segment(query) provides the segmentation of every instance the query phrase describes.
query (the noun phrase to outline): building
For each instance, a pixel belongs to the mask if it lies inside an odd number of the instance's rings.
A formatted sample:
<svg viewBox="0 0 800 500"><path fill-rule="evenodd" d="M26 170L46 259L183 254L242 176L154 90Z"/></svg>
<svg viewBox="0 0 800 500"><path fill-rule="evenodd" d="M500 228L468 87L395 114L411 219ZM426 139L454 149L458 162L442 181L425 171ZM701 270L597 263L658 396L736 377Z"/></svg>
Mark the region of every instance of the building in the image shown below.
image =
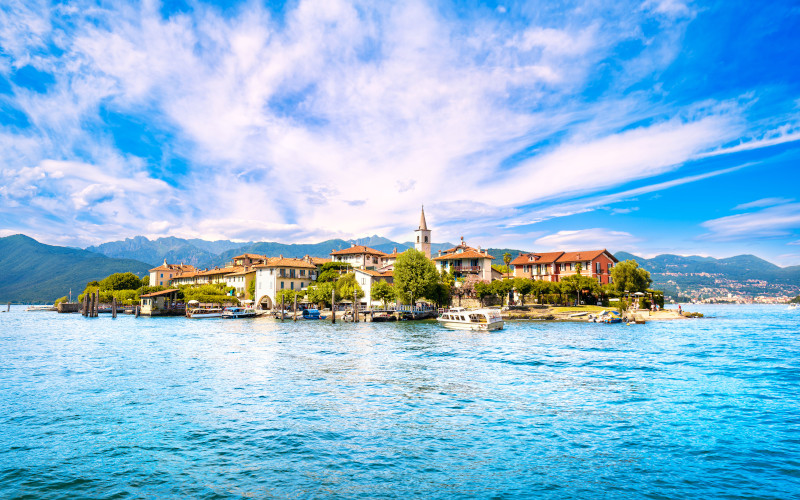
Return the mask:
<svg viewBox="0 0 800 500"><path fill-rule="evenodd" d="M232 266L251 266L266 263L267 259L265 255L246 253L241 255L233 257L232 262L231 261Z"/></svg>
<svg viewBox="0 0 800 500"><path fill-rule="evenodd" d="M461 242L458 246L444 251L440 251L438 256L432 259L436 266L438 271L446 270L457 278L466 278L471 276L475 277L481 281L492 281L493 277L491 262L494 258L487 251L470 247L465 243L462 236Z"/></svg>
<svg viewBox="0 0 800 500"><path fill-rule="evenodd" d="M521 254L510 262L509 266L515 277L520 277L545 281L557 281L558 273L556 263L557 259L563 255L563 252L547 252L543 253L533 253Z"/></svg>
<svg viewBox="0 0 800 500"><path fill-rule="evenodd" d="M182 314L184 310L178 302L177 295L179 290L174 288L147 294L140 295L140 314L146 316L156 316Z"/></svg>
<svg viewBox="0 0 800 500"><path fill-rule="evenodd" d="M304 290L317 278L317 266L303 259L285 258L281 255L277 258L269 258L266 264L255 265L256 294L258 307L262 309L273 309L276 305L276 295L278 291L283 289L298 290Z"/></svg>
<svg viewBox="0 0 800 500"><path fill-rule="evenodd" d="M374 307L377 306L382 306L382 302L372 300L372 289L373 285L380 281L385 281L390 284L393 284L393 272L389 271L381 272L381 271L357 269L354 272L357 282L365 294L362 301Z"/></svg>
<svg viewBox="0 0 800 500"><path fill-rule="evenodd" d="M424 212L424 205L421 210L420 222L417 230L415 230L416 236L415 249L424 253L427 258L431 259L431 231L428 229Z"/></svg>
<svg viewBox="0 0 800 500"><path fill-rule="evenodd" d="M618 261L612 254L605 249L597 250L574 252L565 252L556 261L559 279L578 273L578 265L580 263L581 275L586 276L590 276L595 279L601 284L607 284L612 282L610 274L613 267Z"/></svg>
<svg viewBox="0 0 800 500"><path fill-rule="evenodd" d="M155 268L149 270L149 286L170 286L170 280L176 275L185 272L191 272L195 271L194 266L181 264L168 264L165 258L163 264Z"/></svg>
<svg viewBox="0 0 800 500"><path fill-rule="evenodd" d="M612 282L610 275L611 270L618 261L613 255L605 249L599 250L572 252L559 252L531 253L521 254L510 263L515 277L521 277L556 282L567 276L577 274L579 263L582 276L590 276L601 284L607 284Z"/></svg>
<svg viewBox="0 0 800 500"><path fill-rule="evenodd" d="M255 278L256 270L254 266L240 266L234 271L225 275L226 282L226 286L235 288L236 297L247 300L255 300L248 292L250 284Z"/></svg>
<svg viewBox="0 0 800 500"><path fill-rule="evenodd" d="M381 266L381 261L387 254L378 250L366 246L353 244L350 248L339 250L332 250L330 254L333 261L349 263L353 268L368 269L373 270Z"/></svg>

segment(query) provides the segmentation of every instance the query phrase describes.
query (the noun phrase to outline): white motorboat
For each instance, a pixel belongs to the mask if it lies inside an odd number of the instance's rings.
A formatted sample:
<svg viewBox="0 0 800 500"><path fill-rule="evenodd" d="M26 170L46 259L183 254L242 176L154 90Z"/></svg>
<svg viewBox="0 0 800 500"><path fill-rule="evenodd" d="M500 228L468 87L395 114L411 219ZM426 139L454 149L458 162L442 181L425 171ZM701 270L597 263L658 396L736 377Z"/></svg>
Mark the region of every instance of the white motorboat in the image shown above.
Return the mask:
<svg viewBox="0 0 800 500"><path fill-rule="evenodd" d="M213 318L220 318L223 312L222 308L204 307L197 307L189 310L187 314L188 318L196 319Z"/></svg>
<svg viewBox="0 0 800 500"><path fill-rule="evenodd" d="M229 319L250 318L256 316L256 312L254 308L240 307L226 307L222 312L221 317L224 319Z"/></svg>
<svg viewBox="0 0 800 500"><path fill-rule="evenodd" d="M462 308L452 308L441 313L437 320L442 326L452 329L475 330L484 331L499 330L504 328L504 322L499 311L492 309L483 309L469 310Z"/></svg>
<svg viewBox="0 0 800 500"><path fill-rule="evenodd" d="M54 305L31 305L25 310L29 312L42 311L56 311L57 307Z"/></svg>

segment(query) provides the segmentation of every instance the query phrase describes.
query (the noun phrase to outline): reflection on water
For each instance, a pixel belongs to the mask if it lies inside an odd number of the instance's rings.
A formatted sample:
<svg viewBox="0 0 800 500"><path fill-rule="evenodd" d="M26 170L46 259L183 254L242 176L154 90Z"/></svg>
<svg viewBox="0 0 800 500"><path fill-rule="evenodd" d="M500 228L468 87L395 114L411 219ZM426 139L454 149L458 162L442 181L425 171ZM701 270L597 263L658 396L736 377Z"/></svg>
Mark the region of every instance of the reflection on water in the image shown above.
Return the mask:
<svg viewBox="0 0 800 500"><path fill-rule="evenodd" d="M799 314L780 307L722 307L703 309L717 318L635 326L510 322L504 331L489 333L444 331L435 322L360 324L270 320L188 320L181 318L100 318L25 312L19 306L0 316L0 496L65 497L209 497L384 496L388 497L523 496L595 498L600 494L617 498L754 496L785 499L800 490L798 475L800 356Z"/></svg>

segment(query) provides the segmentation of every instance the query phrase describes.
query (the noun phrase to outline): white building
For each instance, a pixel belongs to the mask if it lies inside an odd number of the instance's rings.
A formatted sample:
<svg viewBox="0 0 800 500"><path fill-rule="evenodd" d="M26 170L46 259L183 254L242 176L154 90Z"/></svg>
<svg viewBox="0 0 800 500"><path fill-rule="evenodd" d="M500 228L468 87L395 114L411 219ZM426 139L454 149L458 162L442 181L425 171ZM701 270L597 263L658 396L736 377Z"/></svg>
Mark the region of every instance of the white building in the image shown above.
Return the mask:
<svg viewBox="0 0 800 500"><path fill-rule="evenodd" d="M277 292L282 289L299 290L305 290L311 282L315 281L317 274L317 267L313 264L302 259L288 258L281 257L268 259L267 263L255 266L256 294L258 307L262 309L272 309L277 306L276 299Z"/></svg>
<svg viewBox="0 0 800 500"><path fill-rule="evenodd" d="M373 270L368 270L356 269L354 272L358 284L365 294L362 300L373 307L381 307L382 305L381 301L372 300L372 288L378 281L385 281L390 284L393 284L393 272L391 271L382 272Z"/></svg>

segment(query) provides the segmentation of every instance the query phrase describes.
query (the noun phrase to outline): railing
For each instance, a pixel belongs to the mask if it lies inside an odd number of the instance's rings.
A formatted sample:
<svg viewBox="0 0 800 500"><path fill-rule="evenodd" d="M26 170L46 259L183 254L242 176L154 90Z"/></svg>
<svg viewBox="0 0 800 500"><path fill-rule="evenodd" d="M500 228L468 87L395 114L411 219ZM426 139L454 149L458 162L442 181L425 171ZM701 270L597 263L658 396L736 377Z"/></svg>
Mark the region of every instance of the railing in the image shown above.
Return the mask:
<svg viewBox="0 0 800 500"><path fill-rule="evenodd" d="M481 266L452 266L451 265L450 270L454 272L480 272L481 270Z"/></svg>

